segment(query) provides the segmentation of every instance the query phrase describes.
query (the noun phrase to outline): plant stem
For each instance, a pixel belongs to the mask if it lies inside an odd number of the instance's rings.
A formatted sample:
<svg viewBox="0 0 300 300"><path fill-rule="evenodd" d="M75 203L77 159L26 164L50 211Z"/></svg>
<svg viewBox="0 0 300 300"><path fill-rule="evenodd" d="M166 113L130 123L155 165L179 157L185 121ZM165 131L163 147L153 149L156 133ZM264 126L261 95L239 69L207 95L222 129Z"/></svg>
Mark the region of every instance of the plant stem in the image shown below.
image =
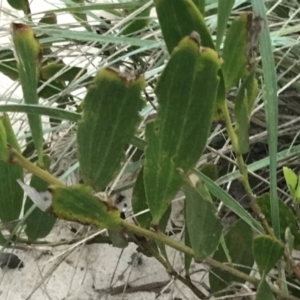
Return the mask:
<svg viewBox="0 0 300 300"><path fill-rule="evenodd" d="M131 232L138 235L160 242L173 248L181 252L185 253L194 257L195 253L192 249L177 241L167 236L160 232L159 233L139 227L124 220L121 221L122 226Z"/></svg>
<svg viewBox="0 0 300 300"><path fill-rule="evenodd" d="M294 200L293 198L293 202L297 217L299 223L300 219L300 214L299 203L299 199Z"/></svg>
<svg viewBox="0 0 300 300"><path fill-rule="evenodd" d="M208 258L204 261L209 265L230 273L242 279L251 283L256 287L258 287L260 280L256 278L246 274L230 266L217 261L211 258ZM280 299L293 300L295 300L299 298L297 298L293 296L288 295L277 289L271 285L269 285L273 293L280 297Z"/></svg>
<svg viewBox="0 0 300 300"><path fill-rule="evenodd" d="M193 250L180 242L173 239L167 236L160 232L157 233L153 231L142 228L136 225L130 223L122 219L121 223L124 228L133 233L147 238L155 241L160 242L184 253L190 255L195 258L195 254ZM217 268L232 274L242 279L251 283L256 287L258 287L260 280L256 278L242 272L238 270L233 267L217 261L209 257L204 260L209 266ZM287 295L270 285L271 291L282 299L291 300L297 300L297 298L293 296ZM166 265L167 269L168 267L167 263Z"/></svg>
<svg viewBox="0 0 300 300"><path fill-rule="evenodd" d="M184 284L192 290L195 295L200 299L203 299L207 297L194 285L190 279L191 278L185 278L177 273L177 275L175 275L175 278L182 282Z"/></svg>
<svg viewBox="0 0 300 300"><path fill-rule="evenodd" d="M226 102L225 102L222 108L223 114L225 119L226 127L228 134L232 144L233 149L236 154L236 159L241 175L241 181L245 189L247 194L251 199L251 206L252 210L256 213L259 219L267 234L268 234L273 238L279 242L283 246L285 246L275 235L273 231L270 227L261 210L260 206L258 205L256 196L252 192L249 182L247 165L245 163L242 155L239 150L239 145L238 140L231 121L228 109ZM288 255L286 250L285 255L286 260L291 262L294 266L293 258Z"/></svg>
<svg viewBox="0 0 300 300"><path fill-rule="evenodd" d="M207 257L205 260L206 263L211 266L230 273L244 280L249 282L255 286L257 287L259 284L260 280L256 278L246 274L232 267L228 264L225 264L217 261L212 258Z"/></svg>
<svg viewBox="0 0 300 300"><path fill-rule="evenodd" d="M275 238L273 231L270 227L261 210L258 204L257 205L257 200L256 196L252 192L251 187L249 183L248 172L247 166L244 161L243 157L239 150L239 145L238 140L231 121L229 111L226 102L222 105L222 110L225 120L226 128L230 139L232 144L232 147L236 155L237 164L241 174L241 178L240 179L244 187L247 194L251 200L251 207L258 217L262 225L266 232L271 236Z"/></svg>
<svg viewBox="0 0 300 300"><path fill-rule="evenodd" d="M48 172L39 167L31 162L23 156L20 152L13 148L13 147L9 146L8 149L10 153L10 157L8 163L10 163L18 165L27 170L31 173L42 179L48 183L50 184L62 186L65 185L55 177Z"/></svg>
<svg viewBox="0 0 300 300"><path fill-rule="evenodd" d="M200 299L204 299L206 296L193 284L189 278L185 278L175 271L171 265L164 259L161 256L151 245L143 244L143 248L144 246L153 256L156 259L162 264L169 273L170 275L176 277L174 278L180 281L185 285L191 289L196 296Z"/></svg>

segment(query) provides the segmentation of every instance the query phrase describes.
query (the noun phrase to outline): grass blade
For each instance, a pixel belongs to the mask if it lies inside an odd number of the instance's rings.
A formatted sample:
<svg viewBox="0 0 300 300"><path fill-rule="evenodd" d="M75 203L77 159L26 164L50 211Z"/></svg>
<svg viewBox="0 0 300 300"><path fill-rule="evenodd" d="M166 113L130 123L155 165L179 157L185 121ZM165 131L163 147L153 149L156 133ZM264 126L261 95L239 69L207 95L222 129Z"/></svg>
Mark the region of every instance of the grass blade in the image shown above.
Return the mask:
<svg viewBox="0 0 300 300"><path fill-rule="evenodd" d="M0 112L14 112L30 114L49 116L49 117L54 118L61 120L67 120L72 122L76 122L81 118L81 114L74 112L68 111L64 109L57 108L51 107L46 107L42 105L28 104L14 104L10 105L0 105Z"/></svg>
<svg viewBox="0 0 300 300"><path fill-rule="evenodd" d="M279 209L277 193L277 162L276 155L277 157L278 121L278 106L276 70L275 67L270 34L266 21L267 17L264 1L258 1L252 0L252 3L254 14L262 19L264 23L260 37L260 48L264 82L264 90L263 97L265 105L266 121L268 136L268 141L270 160L270 184L272 225L274 230L274 233L277 238L280 238L280 228Z"/></svg>
<svg viewBox="0 0 300 300"><path fill-rule="evenodd" d="M218 3L218 14L217 18L218 18L217 24L218 24L217 28L216 47L217 51L219 51L223 38L226 28L228 20L229 17L233 6L235 2L235 0L229 0L225 1L223 0L219 0Z"/></svg>
<svg viewBox="0 0 300 300"><path fill-rule="evenodd" d="M204 181L208 188L211 193L221 201L233 212L243 220L249 225L251 226L253 230L258 231L256 232L264 233L264 231L261 225L233 198L213 181L206 176L202 173L194 169L193 172L196 175L202 180Z"/></svg>

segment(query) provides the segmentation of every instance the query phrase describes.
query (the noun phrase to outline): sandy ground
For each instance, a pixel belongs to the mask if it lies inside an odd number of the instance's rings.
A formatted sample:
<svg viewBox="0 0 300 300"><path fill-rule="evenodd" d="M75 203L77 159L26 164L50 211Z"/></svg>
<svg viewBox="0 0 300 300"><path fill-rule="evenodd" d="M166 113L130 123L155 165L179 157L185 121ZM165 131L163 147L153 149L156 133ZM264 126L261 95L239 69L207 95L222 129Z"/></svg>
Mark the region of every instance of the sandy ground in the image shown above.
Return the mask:
<svg viewBox="0 0 300 300"><path fill-rule="evenodd" d="M23 262L25 266L21 269L1 269L0 274L0 300L19 300L29 299L36 300L40 299L71 300L84 299L88 300L99 299L197 299L190 290L169 276L162 266L153 258L149 258L136 252L137 245L131 244L123 250L107 244L93 244L89 245L46 247L35 247L26 251L18 250L13 251ZM70 223L59 221L51 234L47 237L47 241L57 242L62 239L69 240L74 238L74 234L70 230ZM176 270L181 271L183 264L183 257L177 252L169 249L169 259ZM203 281L203 270L194 276L195 284ZM201 266L194 265L191 270L200 270Z"/></svg>
<svg viewBox="0 0 300 300"><path fill-rule="evenodd" d="M22 300L26 299L39 300L47 299L58 300L132 299L170 299L174 300L187 299L198 299L191 290L169 275L161 264L154 259L137 252L137 245L130 243L126 248L122 249L106 244L91 244L79 243L67 244L75 239L94 236L98 233L105 234L105 231L101 231L75 223L59 220L50 234L43 240L47 243L33 246L27 245L22 249L6 249L7 253L13 251L24 263L23 269L0 269L0 300ZM206 290L201 287L201 283L207 283L207 269L202 265L192 264L190 271L194 284L206 294ZM167 249L168 257L171 264L177 272L184 276L184 258L182 254L172 249ZM180 193L173 203L171 219L173 223L181 227L183 223L182 209L183 209L182 195ZM131 202L131 194L127 192L124 199L118 205L120 210L126 206L130 212ZM174 238L180 239L183 234L179 233ZM56 244L61 246L49 246Z"/></svg>

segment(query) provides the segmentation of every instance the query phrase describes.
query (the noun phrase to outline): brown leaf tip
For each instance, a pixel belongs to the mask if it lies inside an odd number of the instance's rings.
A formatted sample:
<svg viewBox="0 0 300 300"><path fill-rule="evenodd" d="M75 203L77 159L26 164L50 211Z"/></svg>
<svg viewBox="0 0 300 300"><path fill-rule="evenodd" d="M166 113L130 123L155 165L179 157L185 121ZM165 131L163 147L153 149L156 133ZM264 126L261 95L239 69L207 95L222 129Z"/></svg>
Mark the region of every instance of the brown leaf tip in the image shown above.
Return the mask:
<svg viewBox="0 0 300 300"><path fill-rule="evenodd" d="M119 73L120 77L124 78L127 82L132 82L138 79L140 76L139 72L138 72L135 70L126 70L124 71Z"/></svg>
<svg viewBox="0 0 300 300"><path fill-rule="evenodd" d="M13 36L21 36L25 35L27 36L26 41L28 43L34 44L34 50L36 53L36 59L39 64L42 59L42 54L41 47L31 27L25 24L21 23L12 23L11 26L11 28ZM32 39L33 37L34 41ZM29 36L29 40L28 38Z"/></svg>
<svg viewBox="0 0 300 300"><path fill-rule="evenodd" d="M190 34L190 35L189 37L199 45L200 48L201 45L201 38L198 32L194 31Z"/></svg>
<svg viewBox="0 0 300 300"><path fill-rule="evenodd" d="M118 70L117 72L120 78L127 82L125 83L130 83L135 81L140 77L140 73L135 70L128 70L124 69L126 70Z"/></svg>
<svg viewBox="0 0 300 300"><path fill-rule="evenodd" d="M11 27L13 31L18 31L26 29L28 26L26 24L20 23L13 23L12 22Z"/></svg>
<svg viewBox="0 0 300 300"><path fill-rule="evenodd" d="M132 82L136 81L140 76L141 75L138 71L134 70L120 70L113 68L107 68L107 70L112 72L118 75L125 83L127 85Z"/></svg>

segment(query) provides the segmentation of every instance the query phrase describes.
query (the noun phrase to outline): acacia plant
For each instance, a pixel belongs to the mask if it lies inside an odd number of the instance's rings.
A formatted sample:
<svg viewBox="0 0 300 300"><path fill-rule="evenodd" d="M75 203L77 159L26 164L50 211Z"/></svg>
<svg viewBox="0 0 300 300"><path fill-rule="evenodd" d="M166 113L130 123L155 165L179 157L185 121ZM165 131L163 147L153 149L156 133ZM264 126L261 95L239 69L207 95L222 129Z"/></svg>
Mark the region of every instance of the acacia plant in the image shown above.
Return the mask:
<svg viewBox="0 0 300 300"><path fill-rule="evenodd" d="M135 242L143 253L152 256L165 266L166 271L189 287L201 299L206 297L191 280L189 271L192 261L210 266L210 288L213 293L225 290L233 282L248 283L257 289L256 299L298 299L286 284L285 277L294 275L299 279L300 271L292 257L292 250L300 248L300 237L295 216L286 205L278 200L276 192L276 157L276 122L276 85L270 39L263 1L253 1L253 13L245 12L229 21L231 10L235 1L218 1L216 39L212 38L205 21L205 1L179 0L153 0L164 42L169 54L161 75L154 83L155 97L152 104L156 107L155 115L142 122L141 113L146 104L148 84L141 69L128 72L112 67L101 67L95 76L89 74L85 68L71 67L55 57L51 49L51 29L47 31L47 25L55 24L55 14L48 14L36 25L31 19L28 1L9 1L13 7L24 11L27 22L10 24L14 50L1 50L0 71L12 79L21 82L24 104L0 106L1 112L21 112L27 114L35 157L30 160L22 153L8 115L4 113L0 119L0 218L2 222L9 222L20 218L24 193L29 196L26 200L24 215L8 235L1 235L1 245L8 246L17 242L16 232L24 223L28 242L47 236L58 218L107 229L112 243L119 246L120 239ZM268 115L271 182L270 194L255 197L248 176L248 168L242 155L249 151L249 135L250 117L259 88L256 74L259 40L261 52L260 66L263 70L264 94ZM215 183L216 166L210 164L198 169L197 163L203 154L213 121L223 124L231 141L242 184L251 201L252 215ZM70 187L50 172L51 157L45 153L41 115L51 117L58 125L62 120L75 124L79 167L82 183ZM142 154L135 169L138 173L133 183L132 205L134 214L147 210L142 214L126 219L110 200L109 186L123 165L127 148L138 149ZM100 36L91 29L85 16L90 7L81 1L67 8L85 29L87 35L93 35L101 42L126 44L138 54L131 56L136 65L146 53L142 48L148 42L129 36L148 25L143 19L130 23L119 37L106 35ZM185 220L184 242L164 234L170 216L172 200L181 189L185 196L184 214ZM77 77L88 91L76 111L70 111L65 104L70 94L64 93ZM169 261L165 249L167 245L185 254L185 277L175 271ZM216 208L219 200L240 218L225 232ZM98 4L105 9L133 12L145 3ZM236 89L234 115L229 114L227 94ZM284 272L278 272L280 281L276 285L269 280L269 273L276 265ZM47 107L39 104L42 98L56 100L57 107ZM30 186L23 183L24 173L31 174ZM40 47L42 38L48 39L48 47ZM107 192L105 201L98 197L99 192ZM255 263L259 273L249 275ZM76 34L69 31L68 36L76 40ZM149 5L142 13L149 17ZM104 45L99 45L100 51L106 51Z"/></svg>

